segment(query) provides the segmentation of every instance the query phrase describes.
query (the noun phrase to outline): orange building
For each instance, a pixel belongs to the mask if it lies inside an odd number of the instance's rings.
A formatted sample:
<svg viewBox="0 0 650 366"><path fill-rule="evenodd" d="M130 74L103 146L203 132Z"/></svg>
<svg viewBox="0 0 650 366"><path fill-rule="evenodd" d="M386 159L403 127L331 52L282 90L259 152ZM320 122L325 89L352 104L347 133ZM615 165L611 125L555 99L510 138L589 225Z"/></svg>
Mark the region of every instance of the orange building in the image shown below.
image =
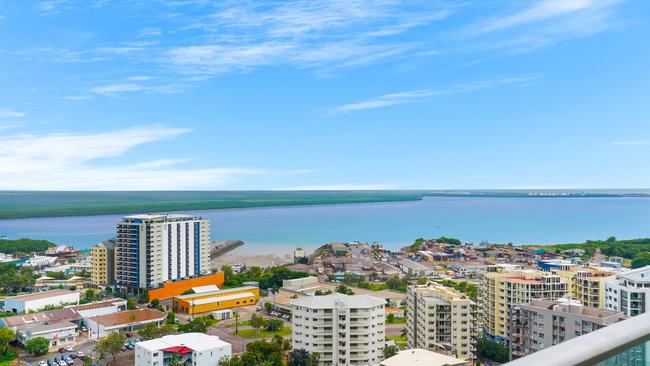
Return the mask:
<svg viewBox="0 0 650 366"><path fill-rule="evenodd" d="M204 276L186 279L182 280L165 282L161 288L149 290L149 297L150 301L156 299L161 300L178 296L195 287L213 285L220 287L222 287L224 283L224 272L218 272L213 274Z"/></svg>

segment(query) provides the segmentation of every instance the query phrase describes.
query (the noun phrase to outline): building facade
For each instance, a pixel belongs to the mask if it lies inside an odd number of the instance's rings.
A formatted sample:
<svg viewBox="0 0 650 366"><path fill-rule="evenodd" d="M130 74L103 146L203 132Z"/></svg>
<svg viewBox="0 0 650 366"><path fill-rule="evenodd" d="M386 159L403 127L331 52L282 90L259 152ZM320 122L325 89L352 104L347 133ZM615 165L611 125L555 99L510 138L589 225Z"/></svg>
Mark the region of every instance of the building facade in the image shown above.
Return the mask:
<svg viewBox="0 0 650 366"><path fill-rule="evenodd" d="M147 288L151 289L159 287L166 281L192 277L210 273L210 221L197 217L182 215L157 215L149 214L124 217L117 225L116 248L116 278L119 288Z"/></svg>
<svg viewBox="0 0 650 366"><path fill-rule="evenodd" d="M648 302L650 298L650 265L633 270L620 273L616 277L608 279L605 284L606 304L606 309L610 310L621 311L627 316L635 316L644 313L648 310Z"/></svg>
<svg viewBox="0 0 650 366"><path fill-rule="evenodd" d="M536 299L556 300L566 296L569 292L568 282L558 275L549 272L529 270L522 270L504 266L489 266L483 278L479 293L479 299L484 337L507 345L510 334L510 321L513 307L520 304L524 304Z"/></svg>
<svg viewBox="0 0 650 366"><path fill-rule="evenodd" d="M129 331L131 332L148 324L153 323L159 326L163 323L166 318L167 314L158 310L147 308L141 308L134 310L129 310L103 315L88 317L83 319L85 324L88 329L88 339L99 339L107 336L115 332Z"/></svg>
<svg viewBox="0 0 650 366"><path fill-rule="evenodd" d="M113 240L107 240L99 243L91 248L91 263L92 267L91 272L91 280L94 285L101 286L110 286L114 285L115 279L115 254L116 242Z"/></svg>
<svg viewBox="0 0 650 366"><path fill-rule="evenodd" d="M219 365L221 361L230 358L231 354L231 344L221 340L216 336L199 333L186 333L177 335L170 335L155 339L136 343L135 352L135 366L161 366L170 364L173 358L175 358L178 365L209 366Z"/></svg>
<svg viewBox="0 0 650 366"><path fill-rule="evenodd" d="M293 330L292 335L292 343L293 349L302 349L320 354L319 365L376 365L382 360L385 341L385 300L371 296L361 295L345 295L337 293L323 296L306 296L291 301Z"/></svg>
<svg viewBox="0 0 650 366"><path fill-rule="evenodd" d="M523 357L527 355L599 329L624 319L624 313L608 310L586 307L576 301L563 299L558 301L534 300L527 304L517 306L513 314L513 325L511 351L513 358Z"/></svg>
<svg viewBox="0 0 650 366"><path fill-rule="evenodd" d="M48 342L48 346L49 350L55 350L62 347L74 344L78 335L77 329L78 325L68 321L58 321L60 322L48 323L43 323L26 325L17 329L16 333L16 337L19 343L23 345L30 340L39 337L45 338Z"/></svg>
<svg viewBox="0 0 650 366"><path fill-rule="evenodd" d="M466 296L455 290L435 283L430 283L426 285L409 286L407 290L407 348L416 348L443 353L461 359L473 359L475 350L475 338L477 334L476 304Z"/></svg>
<svg viewBox="0 0 650 366"><path fill-rule="evenodd" d="M259 299L259 288L252 286L243 286L241 287L203 292L177 296L172 299L172 306L175 312L192 315L197 314L208 313L214 311L243 306L248 306L256 304Z"/></svg>
<svg viewBox="0 0 650 366"><path fill-rule="evenodd" d="M42 310L49 306L58 306L79 304L80 296L79 292L62 289L41 292L4 298L4 311L16 313L27 313Z"/></svg>

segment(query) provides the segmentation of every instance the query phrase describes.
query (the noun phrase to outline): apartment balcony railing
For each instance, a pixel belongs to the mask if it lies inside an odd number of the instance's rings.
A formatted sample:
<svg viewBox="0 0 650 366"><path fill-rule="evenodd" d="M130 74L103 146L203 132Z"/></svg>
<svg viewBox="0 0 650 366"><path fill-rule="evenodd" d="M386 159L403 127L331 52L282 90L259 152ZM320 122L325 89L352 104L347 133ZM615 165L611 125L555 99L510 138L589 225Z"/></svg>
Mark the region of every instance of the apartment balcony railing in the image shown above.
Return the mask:
<svg viewBox="0 0 650 366"><path fill-rule="evenodd" d="M650 345L650 312L648 312L587 334L539 351L505 364L502 366L526 366L530 365L541 366L554 366L558 365L569 366L606 366L629 365L646 365L650 360L646 359Z"/></svg>

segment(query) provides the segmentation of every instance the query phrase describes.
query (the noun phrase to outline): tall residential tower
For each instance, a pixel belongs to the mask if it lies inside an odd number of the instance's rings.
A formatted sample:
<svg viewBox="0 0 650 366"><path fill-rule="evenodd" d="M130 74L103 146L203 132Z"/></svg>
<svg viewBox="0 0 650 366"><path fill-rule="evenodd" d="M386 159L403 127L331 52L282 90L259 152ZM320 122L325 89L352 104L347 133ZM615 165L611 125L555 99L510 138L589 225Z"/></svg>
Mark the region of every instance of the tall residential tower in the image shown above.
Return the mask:
<svg viewBox="0 0 650 366"><path fill-rule="evenodd" d="M166 281L197 276L210 273L210 225L209 221L199 217L171 214L143 214L124 217L117 225L116 248L116 279L120 288L156 288Z"/></svg>

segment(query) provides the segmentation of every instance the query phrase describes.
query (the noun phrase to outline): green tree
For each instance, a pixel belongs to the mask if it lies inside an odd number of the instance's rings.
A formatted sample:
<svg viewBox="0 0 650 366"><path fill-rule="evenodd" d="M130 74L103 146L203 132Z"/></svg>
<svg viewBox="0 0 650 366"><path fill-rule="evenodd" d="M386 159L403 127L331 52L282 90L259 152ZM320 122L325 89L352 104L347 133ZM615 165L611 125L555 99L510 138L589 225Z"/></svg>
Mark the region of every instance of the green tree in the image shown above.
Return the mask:
<svg viewBox="0 0 650 366"><path fill-rule="evenodd" d="M317 366L319 359L319 353L311 353L303 349L294 349L289 353L287 366Z"/></svg>
<svg viewBox="0 0 650 366"><path fill-rule="evenodd" d="M385 347L383 352L384 358L385 359L389 358L397 354L398 350L396 346L392 345Z"/></svg>
<svg viewBox="0 0 650 366"><path fill-rule="evenodd" d="M93 365L93 361L91 356L85 355L82 359L83 366L91 366Z"/></svg>
<svg viewBox="0 0 650 366"><path fill-rule="evenodd" d="M5 354L9 352L10 350L9 344L13 341L14 341L16 337L15 333L12 329L3 327L4 328L0 328L0 352L1 354Z"/></svg>
<svg viewBox="0 0 650 366"><path fill-rule="evenodd" d="M129 310L133 310L137 309L136 303L134 299L127 299L127 309Z"/></svg>
<svg viewBox="0 0 650 366"><path fill-rule="evenodd" d="M238 334L238 320L240 317L240 313L238 311L234 311L233 310L232 315L235 320L235 325L236 329L235 334Z"/></svg>
<svg viewBox="0 0 650 366"><path fill-rule="evenodd" d="M259 329L264 326L266 325L266 321L260 316L253 314L250 319L248 324L256 330L256 336L259 336Z"/></svg>
<svg viewBox="0 0 650 366"><path fill-rule="evenodd" d="M395 319L395 315L391 313L389 313L386 317L386 323L390 324L394 323Z"/></svg>
<svg viewBox="0 0 650 366"><path fill-rule="evenodd" d="M176 317L174 312L171 311L167 313L167 316L165 322L168 324L175 324L176 320Z"/></svg>
<svg viewBox="0 0 650 366"><path fill-rule="evenodd" d="M102 353L111 355L113 360L112 364L117 366L116 360L116 356L121 350L121 348L126 341L126 340L123 334L118 332L114 332L104 338L99 340L96 346L97 351L101 354Z"/></svg>
<svg viewBox="0 0 650 366"><path fill-rule="evenodd" d="M479 338L477 341L477 351L480 356L487 358L500 363L504 363L509 361L509 351L507 346L498 343L484 338Z"/></svg>
<svg viewBox="0 0 650 366"><path fill-rule="evenodd" d="M273 309L273 307L271 303L267 301L268 302L265 302L264 306L267 313L271 313Z"/></svg>
<svg viewBox="0 0 650 366"><path fill-rule="evenodd" d="M340 283L336 288L336 292L343 294L350 295L354 295L354 292L350 289L343 283Z"/></svg>
<svg viewBox="0 0 650 366"><path fill-rule="evenodd" d="M25 349L30 355L34 356L38 356L43 355L47 353L49 348L49 342L46 338L42 337L37 337L29 339L25 343Z"/></svg>
<svg viewBox="0 0 650 366"><path fill-rule="evenodd" d="M157 308L160 307L160 301L159 299L155 299L151 301L150 305L152 305L149 307L153 308Z"/></svg>
<svg viewBox="0 0 650 366"><path fill-rule="evenodd" d="M138 303L140 304L144 304L149 303L149 292L147 289L143 289L140 293L138 299Z"/></svg>
<svg viewBox="0 0 650 366"><path fill-rule="evenodd" d="M632 260L631 265L632 269L640 268L645 266L650 265L650 252L646 252L648 253L642 253L640 254Z"/></svg>
<svg viewBox="0 0 650 366"><path fill-rule="evenodd" d="M428 278L426 276L422 276L418 278L417 283L419 285L426 285L428 282Z"/></svg>
<svg viewBox="0 0 650 366"><path fill-rule="evenodd" d="M283 346L284 342L284 338L281 335L277 334L273 336L272 341L282 346Z"/></svg>
<svg viewBox="0 0 650 366"><path fill-rule="evenodd" d="M283 328L284 324L282 320L276 319L267 319L266 322L265 327L267 331L274 332L279 330Z"/></svg>

